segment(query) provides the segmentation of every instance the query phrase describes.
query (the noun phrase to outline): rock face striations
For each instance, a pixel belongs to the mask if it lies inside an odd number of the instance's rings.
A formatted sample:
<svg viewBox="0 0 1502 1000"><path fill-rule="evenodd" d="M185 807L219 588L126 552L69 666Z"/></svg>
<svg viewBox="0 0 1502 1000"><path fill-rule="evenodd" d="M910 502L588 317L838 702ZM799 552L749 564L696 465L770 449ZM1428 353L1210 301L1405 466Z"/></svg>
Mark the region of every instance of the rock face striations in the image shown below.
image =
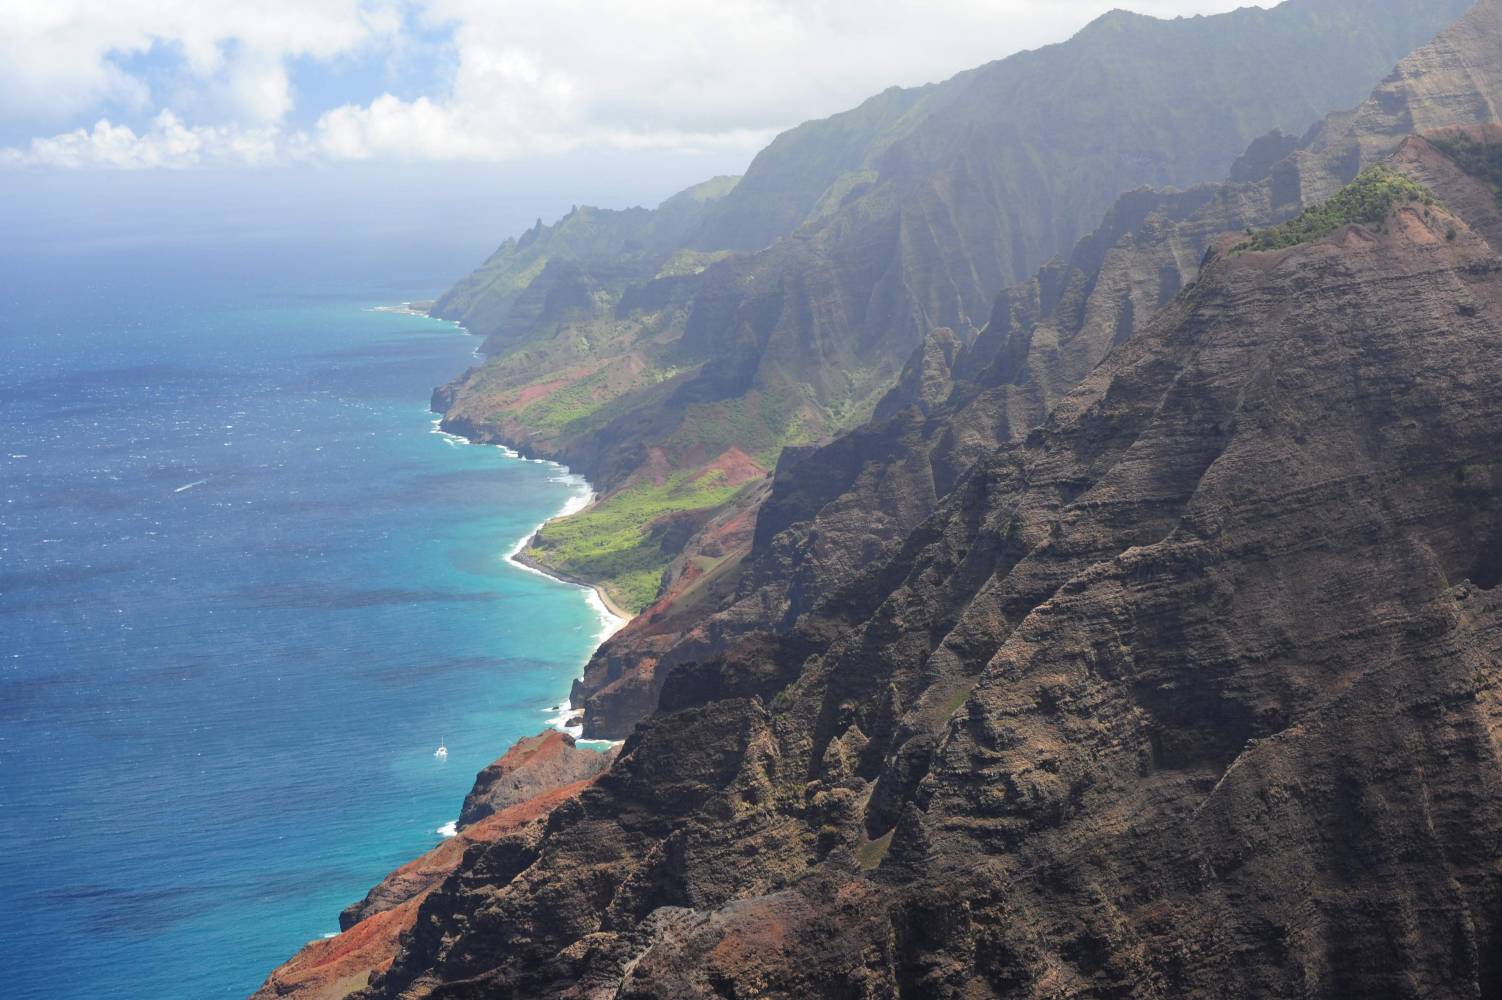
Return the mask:
<svg viewBox="0 0 1502 1000"><path fill-rule="evenodd" d="M1425 139L1409 139L1390 166L1424 187L1422 199L1395 188L1376 223L1339 225L1321 239L1274 251L1239 251L1235 234L1219 244L1196 280L1055 406L1041 427L975 461L917 528L880 560L857 567L785 631L740 643L668 676L658 711L630 737L613 768L551 815L529 865L479 844L420 907L401 953L360 997L1031 996L1493 996L1502 985L1502 372L1502 221L1495 188Z"/></svg>
<svg viewBox="0 0 1502 1000"><path fill-rule="evenodd" d="M1392 64L1459 16L1470 0L1291 0L1279 7L1168 21L1118 11L1101 18L1064 44L1013 56L929 87L886 92L850 112L793 129L758 156L740 182L711 181L647 213L583 210L510 243L439 302L435 311L485 335L493 358L434 397L449 430L561 460L589 476L605 497L577 523L595 542L585 546L564 529L546 528L528 557L540 565L604 584L619 604L636 612L656 602L688 537L664 524L681 513L701 523L774 468L783 447L820 441L865 421L927 332L945 326L967 341L987 322L995 296L1086 235L1124 190L1220 180L1250 142L1275 127L1298 134L1325 113L1353 105ZM739 455L753 463L755 478L738 484L718 470Z"/></svg>
<svg viewBox="0 0 1502 1000"><path fill-rule="evenodd" d="M456 826L462 830L512 806L519 805L553 789L593 779L608 767L615 755L613 751L601 753L578 748L570 737L561 732L551 730L517 742L503 757L480 772L470 793L466 796Z"/></svg>
<svg viewBox="0 0 1502 1000"><path fill-rule="evenodd" d="M666 597L599 653L577 693L597 729L630 733L609 769L576 773L560 746L529 742L480 776L460 837L395 874L352 909L341 937L312 945L269 979L262 995L469 1000L498 997L1482 998L1502 995L1502 124L1502 0L1483 0L1461 22L1409 57L1356 112L1332 116L1298 140L1273 133L1252 143L1224 185L1123 195L1094 234L997 300L984 332L937 328L911 353L869 421L824 445L783 450L772 483L694 525L696 564L669 575Z"/></svg>
<svg viewBox="0 0 1502 1000"><path fill-rule="evenodd" d="M918 350L870 423L822 448L785 451L750 557L735 565L736 578L721 583L720 609L703 601L691 608L658 607L602 648L575 689L575 703L585 708L588 735L622 737L652 704L673 664L701 660L744 630L782 629L808 610L812 597L834 586L917 526L974 462L1002 444L1019 441L1116 346L1124 342L1196 276L1205 253L1224 234L1283 221L1395 150L1408 133L1398 130L1416 116L1427 126L1490 121L1494 95L1502 94L1502 71L1497 48L1484 40L1502 37L1502 8L1486 2L1432 42L1408 56L1357 110L1330 116L1300 141L1273 134L1255 143L1233 168L1233 181L1173 192L1134 191L1119 199L1097 230L1030 280L999 295L986 328L969 344L941 329ZM1444 109L1395 117L1383 108L1425 106L1425 93L1443 92L1458 118L1445 120Z"/></svg>
<svg viewBox="0 0 1502 1000"><path fill-rule="evenodd" d="M615 759L614 751L602 754L577 747L567 735L551 730L521 741L478 775L474 790L466 800L457 835L446 839L431 851L389 874L360 901L340 913L340 935L310 943L270 975L252 1000L294 996L300 1000L340 1000L366 985L372 975L385 971L399 953L425 899L449 877L467 871L482 847L491 867L504 861L519 870L534 861L549 814L578 795Z"/></svg>

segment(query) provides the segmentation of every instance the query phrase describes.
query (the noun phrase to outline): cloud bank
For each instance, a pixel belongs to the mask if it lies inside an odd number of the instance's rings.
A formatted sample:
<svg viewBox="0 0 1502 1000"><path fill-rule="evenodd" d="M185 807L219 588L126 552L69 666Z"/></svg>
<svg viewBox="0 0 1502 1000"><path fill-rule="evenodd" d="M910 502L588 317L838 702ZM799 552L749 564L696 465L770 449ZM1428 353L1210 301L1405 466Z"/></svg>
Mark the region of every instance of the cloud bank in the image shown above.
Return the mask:
<svg viewBox="0 0 1502 1000"><path fill-rule="evenodd" d="M970 66L1063 38L1119 3L1093 0L784 0L574 0L259 0L254 4L207 4L191 0L51 0L23 5L0 20L0 122L19 127L69 121L70 127L0 149L0 162L11 166L153 168L358 161L496 161L603 146L622 150L754 150L776 132L803 120L833 113L893 84L912 85L942 79ZM1244 5L1244 0L1146 0L1130 6L1158 16L1217 12ZM439 70L430 79L408 80L402 70L418 47ZM381 92L358 92L368 76L346 70L384 64ZM299 80L314 80L323 107L300 107Z"/></svg>

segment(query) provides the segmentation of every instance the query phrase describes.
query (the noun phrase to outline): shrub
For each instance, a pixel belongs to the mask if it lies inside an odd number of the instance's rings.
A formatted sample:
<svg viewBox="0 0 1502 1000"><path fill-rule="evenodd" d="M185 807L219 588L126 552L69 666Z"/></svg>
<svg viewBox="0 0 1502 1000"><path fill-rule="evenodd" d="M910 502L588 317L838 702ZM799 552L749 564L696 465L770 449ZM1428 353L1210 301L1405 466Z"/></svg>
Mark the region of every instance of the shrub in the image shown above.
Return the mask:
<svg viewBox="0 0 1502 1000"><path fill-rule="evenodd" d="M1309 209L1282 225L1260 231L1234 249L1238 252L1249 250L1276 250L1316 241L1348 224L1381 225L1396 206L1412 203L1434 206L1438 203L1430 190L1383 163L1364 171L1350 184L1324 204Z"/></svg>
<svg viewBox="0 0 1502 1000"><path fill-rule="evenodd" d="M1501 207L1502 205L1502 143L1480 141L1464 133L1449 135L1430 139L1430 143L1456 163L1462 170L1490 184Z"/></svg>

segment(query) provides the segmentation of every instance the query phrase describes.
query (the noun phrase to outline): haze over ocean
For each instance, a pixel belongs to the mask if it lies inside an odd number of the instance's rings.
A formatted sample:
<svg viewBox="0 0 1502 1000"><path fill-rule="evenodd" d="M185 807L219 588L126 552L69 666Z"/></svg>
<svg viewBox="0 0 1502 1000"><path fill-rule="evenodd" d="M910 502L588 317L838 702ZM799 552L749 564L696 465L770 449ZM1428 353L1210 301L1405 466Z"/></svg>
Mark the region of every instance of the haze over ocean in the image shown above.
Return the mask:
<svg viewBox="0 0 1502 1000"><path fill-rule="evenodd" d="M227 249L137 247L34 256L12 249L0 267L0 668L0 959L13 1000L61 996L168 1000L245 995L301 943L337 929L336 915L390 870L436 844L478 771L518 737L539 731L592 650L602 622L579 590L509 566L503 558L517 540L586 487L556 469L432 434L429 391L469 366L477 342L449 325L370 308L434 294L474 260L453 251L263 241Z"/></svg>

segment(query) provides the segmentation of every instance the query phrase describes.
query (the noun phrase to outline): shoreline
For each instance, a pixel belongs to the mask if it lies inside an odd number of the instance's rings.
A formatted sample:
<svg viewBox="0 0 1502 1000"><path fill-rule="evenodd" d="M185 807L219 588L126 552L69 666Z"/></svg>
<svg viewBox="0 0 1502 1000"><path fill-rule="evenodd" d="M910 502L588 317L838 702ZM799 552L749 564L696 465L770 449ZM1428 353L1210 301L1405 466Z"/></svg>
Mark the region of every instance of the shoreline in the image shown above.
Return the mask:
<svg viewBox="0 0 1502 1000"><path fill-rule="evenodd" d="M568 692L558 705L548 708L547 726L563 733L583 745L595 745L596 750L613 745L614 741L583 740L582 705L574 705L573 693L589 661L607 640L628 625L633 617L617 606L600 587L542 567L525 558L523 553L543 527L551 521L574 514L588 507L594 500L594 493L582 476L575 476L587 489L587 494L568 500L559 511L539 524L521 539L505 557L505 561L519 569L583 591L589 604L601 620L601 628L596 637L595 645L581 667L579 677L571 680ZM561 469L567 468L558 463L542 459L525 459L513 450L502 446L498 446L511 457L524 461L545 462ZM575 717L582 719L578 725L569 724Z"/></svg>
<svg viewBox="0 0 1502 1000"><path fill-rule="evenodd" d="M510 556L512 562L521 567L541 574L548 577L592 592L606 611L621 623L614 631L618 631L629 624L636 616L622 608L611 599L606 591L601 587L557 570L549 568L526 558L520 550ZM524 551L537 533L535 530L522 547ZM566 515L555 515L550 521ZM578 511L569 511L570 515Z"/></svg>
<svg viewBox="0 0 1502 1000"><path fill-rule="evenodd" d="M431 432L449 442L470 446L496 446L507 458L551 466L582 485L584 492L568 499L556 513L546 518L521 538L503 559L519 569L581 590L601 621L594 647L580 668L579 676L570 680L569 691L558 704L567 706L560 714L548 716L547 725L577 739L582 736L582 726L568 726L567 721L583 711L583 706L574 706L572 699L573 691L590 659L607 640L626 626L636 617L615 603L600 586L542 567L525 558L523 553L543 527L553 521L579 512L592 504L597 496L586 478L558 462L548 459L527 457L506 444L479 442L443 428L443 414L429 406ZM373 310L419 316L452 326L467 336L474 336L459 321L438 319L425 310L413 308L426 303L403 302L398 306L377 306ZM474 353L477 358L483 357L477 349ZM545 711L556 712L556 707L550 707Z"/></svg>
<svg viewBox="0 0 1502 1000"><path fill-rule="evenodd" d="M402 302L398 305L381 305L366 307L365 311L409 316L427 319L452 326L468 336L476 336L461 321L441 318L433 315L431 309L436 306L437 299L432 300L418 300ZM487 356L477 347L471 353L475 359L483 362Z"/></svg>
<svg viewBox="0 0 1502 1000"><path fill-rule="evenodd" d="M502 444L485 444L443 429L441 415L430 421L432 433L468 446L495 447L507 457L515 460L549 465L583 485L587 493L568 499L556 513L546 518L520 539L505 557L506 561L528 572L586 591L602 620L601 643L632 621L636 616L621 608L598 586L573 576L549 569L524 558L522 554L543 527L555 520L573 515L587 508L595 499L594 491L583 476L570 471L568 467L549 459L524 457L514 449Z"/></svg>
<svg viewBox="0 0 1502 1000"><path fill-rule="evenodd" d="M598 636L596 648L629 623L633 617L617 606L599 587L579 579L543 567L524 557L523 553L543 527L555 520L570 516L583 510L593 503L595 494L583 477L570 472L565 473L586 486L586 494L572 498L563 505L557 513L545 519L519 540L505 557L506 561L520 569L584 591L590 604L601 618L602 628ZM498 445L508 456L519 460L548 464L564 471L568 468L550 460L523 458L513 449Z"/></svg>
<svg viewBox="0 0 1502 1000"><path fill-rule="evenodd" d="M526 458L514 449L502 444L485 445L464 436L443 429L441 413L430 421L432 433L452 442L467 446L496 447L507 457L515 460L550 465L583 486L585 492L568 499L557 512L546 518L523 536L502 559L519 569L583 591L587 602L600 618L600 625L590 657L612 636L626 626L635 617L621 608L598 586L542 567L525 558L523 553L544 526L554 520L572 515L586 508L594 501L595 495L587 480L557 462L548 459ZM577 677L570 680L569 690L559 704L567 707L555 716L556 707L549 707L547 725L577 739L582 736L582 726L568 726L567 721L582 711L583 706L575 706L571 699ZM578 676L588 663L587 657Z"/></svg>

